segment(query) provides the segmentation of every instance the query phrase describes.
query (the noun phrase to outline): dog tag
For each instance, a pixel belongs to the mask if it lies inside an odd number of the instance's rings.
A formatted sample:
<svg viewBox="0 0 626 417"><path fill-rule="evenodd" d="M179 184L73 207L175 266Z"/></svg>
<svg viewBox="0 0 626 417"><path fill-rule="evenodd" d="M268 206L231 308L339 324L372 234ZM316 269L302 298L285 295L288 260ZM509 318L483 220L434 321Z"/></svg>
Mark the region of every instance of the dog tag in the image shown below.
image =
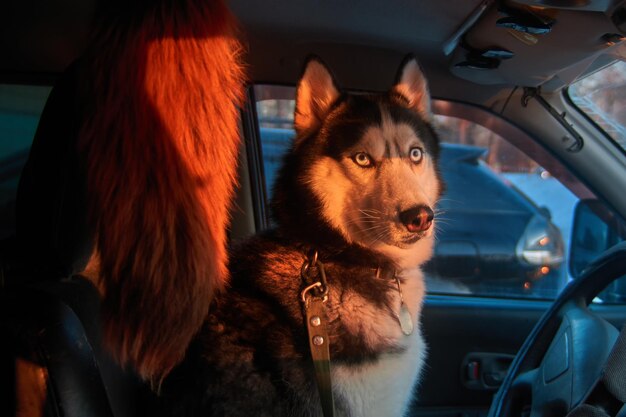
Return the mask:
<svg viewBox="0 0 626 417"><path fill-rule="evenodd" d="M410 312L404 302L402 302L401 305L398 319L399 319L401 329L404 335L411 335L414 329L414 328Z"/></svg>

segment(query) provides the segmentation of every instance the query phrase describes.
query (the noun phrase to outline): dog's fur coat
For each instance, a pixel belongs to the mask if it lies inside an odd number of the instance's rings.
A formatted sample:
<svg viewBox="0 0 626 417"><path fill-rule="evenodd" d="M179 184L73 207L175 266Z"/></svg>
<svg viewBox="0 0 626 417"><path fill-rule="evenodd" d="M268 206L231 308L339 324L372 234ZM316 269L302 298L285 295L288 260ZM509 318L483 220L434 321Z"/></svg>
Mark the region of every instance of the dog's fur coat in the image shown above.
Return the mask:
<svg viewBox="0 0 626 417"><path fill-rule="evenodd" d="M402 213L413 207L434 207L442 190L437 164L439 149L438 139L432 128L427 84L414 58L407 61L401 69L397 83L388 94L372 95L341 94L325 66L315 59L310 61L298 86L295 123L297 136L278 176L273 207L277 227L234 248L229 263L231 278L229 289L215 299L207 319L181 365L165 379L162 392L166 414L193 416L321 416L321 409L313 372L300 295L305 284L299 273L310 249L318 250L328 277L329 297L325 305L329 326L333 389L337 411L343 416L403 416L410 402L426 352L418 326L424 287L419 265L431 256L434 226L424 222L417 232L401 221ZM409 337L403 334L399 325L400 296L394 279L377 277L377 269L397 271L405 302L417 327Z"/></svg>

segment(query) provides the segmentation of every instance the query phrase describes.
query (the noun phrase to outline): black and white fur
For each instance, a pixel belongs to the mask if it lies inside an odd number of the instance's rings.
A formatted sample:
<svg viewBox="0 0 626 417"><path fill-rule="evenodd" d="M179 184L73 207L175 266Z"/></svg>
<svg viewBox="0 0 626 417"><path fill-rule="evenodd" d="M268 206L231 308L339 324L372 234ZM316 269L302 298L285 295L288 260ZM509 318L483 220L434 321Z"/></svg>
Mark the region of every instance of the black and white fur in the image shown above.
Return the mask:
<svg viewBox="0 0 626 417"><path fill-rule="evenodd" d="M231 287L216 298L205 323L181 365L166 380L162 388L167 414L197 416L322 416L310 355L300 296L304 284L299 272L309 250L317 250L328 275L329 297L325 305L329 322L333 390L338 416L401 416L407 411L427 352L418 326L425 284L419 266L432 255L434 219L423 220L426 212L431 214L443 189L437 167L439 143L431 124L430 101L426 82L415 59L408 59L401 67L396 85L387 94L355 95L340 92L326 67L318 59L311 59L298 85L295 121L297 136L277 179L272 206L277 227L234 248L230 259ZM416 330L409 337L402 333L397 316L401 304L395 280L375 276L377 268L396 270ZM406 213L415 213L408 221Z"/></svg>

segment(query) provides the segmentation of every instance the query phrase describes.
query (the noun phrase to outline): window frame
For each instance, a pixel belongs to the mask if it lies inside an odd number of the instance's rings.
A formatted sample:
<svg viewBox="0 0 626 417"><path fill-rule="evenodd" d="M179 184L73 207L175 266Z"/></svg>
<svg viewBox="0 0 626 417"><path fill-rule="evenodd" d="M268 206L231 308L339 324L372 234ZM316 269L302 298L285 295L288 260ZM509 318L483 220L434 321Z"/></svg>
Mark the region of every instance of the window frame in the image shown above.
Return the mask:
<svg viewBox="0 0 626 417"><path fill-rule="evenodd" d="M626 156L626 150L617 144L615 139L608 134L600 125L585 112L581 108L577 106L571 97L569 91L569 86L562 90L563 99L567 104L568 106L576 111L577 115L579 115L596 131L609 143L619 152L625 156Z"/></svg>
<svg viewBox="0 0 626 417"><path fill-rule="evenodd" d="M267 197L267 191L260 133L260 128L258 115L256 109L256 101L254 89L254 85L250 85L246 91L246 99L240 113L242 129L243 140L246 151L251 198L255 229L257 233L268 229L270 226L269 203Z"/></svg>
<svg viewBox="0 0 626 417"><path fill-rule="evenodd" d="M619 62L626 64L626 60L615 60L605 65L601 66L593 71L584 75L584 77L578 78L561 90L562 97L566 103L570 108L575 109L576 113L581 116L587 122L603 137L616 149L626 157L626 147L623 147L592 118L575 103L570 93L571 84L573 84L599 72Z"/></svg>

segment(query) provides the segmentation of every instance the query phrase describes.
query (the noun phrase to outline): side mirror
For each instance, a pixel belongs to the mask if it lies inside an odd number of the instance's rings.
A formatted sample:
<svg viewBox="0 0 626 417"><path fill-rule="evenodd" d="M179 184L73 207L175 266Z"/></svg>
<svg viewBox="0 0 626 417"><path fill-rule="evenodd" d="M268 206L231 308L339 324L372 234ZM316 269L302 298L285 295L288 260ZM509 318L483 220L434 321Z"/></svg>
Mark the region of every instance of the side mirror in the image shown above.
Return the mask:
<svg viewBox="0 0 626 417"><path fill-rule="evenodd" d="M578 202L575 209L571 234L569 264L570 275L574 278L580 277L585 267L598 256L606 250L618 243L626 239L626 223L605 205L601 201L593 199L586 199Z"/></svg>
<svg viewBox="0 0 626 417"><path fill-rule="evenodd" d="M540 206L538 209L538 210L546 219L550 220L552 219L552 215L551 212L547 206Z"/></svg>

